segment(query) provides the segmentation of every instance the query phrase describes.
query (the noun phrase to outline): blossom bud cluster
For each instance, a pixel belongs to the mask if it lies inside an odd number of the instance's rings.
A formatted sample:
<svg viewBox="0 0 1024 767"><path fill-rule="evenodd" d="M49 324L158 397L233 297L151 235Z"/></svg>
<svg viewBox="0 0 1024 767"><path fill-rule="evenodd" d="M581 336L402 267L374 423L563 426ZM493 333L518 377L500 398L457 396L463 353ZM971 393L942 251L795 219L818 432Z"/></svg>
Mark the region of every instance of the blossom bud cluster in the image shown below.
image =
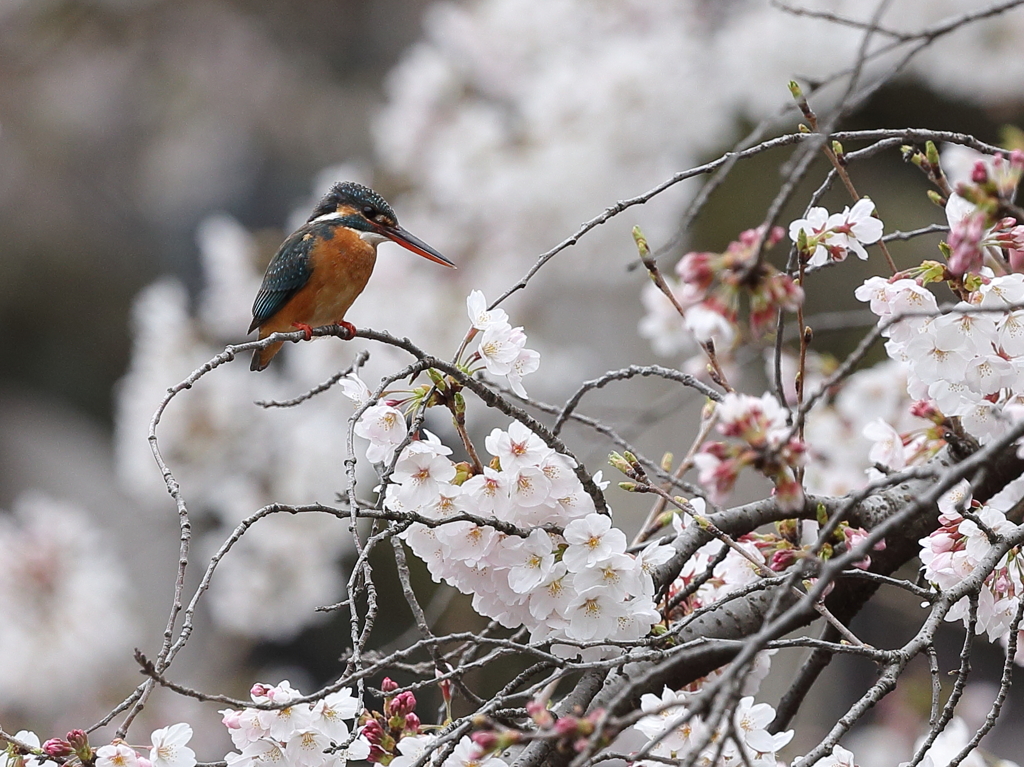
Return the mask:
<svg viewBox="0 0 1024 767"><path fill-rule="evenodd" d="M246 708L240 711L229 709L221 711L223 723L227 728L237 752L230 753L225 757L228 767L254 767L267 763L275 763L287 767L343 767L350 760L364 760L371 754L369 741L361 736L351 740L350 724L359 712L359 704L349 688L343 688L314 703L299 703L274 709ZM276 686L257 684L251 688L251 699L258 704L286 704L302 696L286 679ZM344 748L332 749L347 744Z"/></svg>
<svg viewBox="0 0 1024 767"><path fill-rule="evenodd" d="M670 548L653 544L636 557L626 554L626 535L612 526L609 517L599 513L574 472L574 461L548 447L524 425L514 421L506 431L494 429L484 442L494 459L491 466L458 484L456 465L447 457L452 451L429 433L403 450L386 491L385 507L393 511L412 512L440 521L464 511L515 526L528 535L511 534L461 519L432 527L418 523L410 526L402 537L427 565L435 581L444 581L473 596L474 609L510 628L527 625L535 641L567 639L580 642L638 639L661 619L653 603L654 587L650 569L670 556Z"/></svg>
<svg viewBox="0 0 1024 767"><path fill-rule="evenodd" d="M826 561L832 557L838 545L848 552L866 539L869 533L863 528L855 527L844 521L837 526L829 538L819 544L819 535L822 524L826 521L825 509L820 509L818 520L786 520L777 522L773 533L752 533L742 536L739 541L748 541L754 544L770 569L777 572L788 568L813 547L819 548L815 556ZM869 555L852 564L857 568L866 570L870 567L871 559ZM872 546L874 550L885 550L884 538Z"/></svg>
<svg viewBox="0 0 1024 767"><path fill-rule="evenodd" d="M1024 226L1019 225L1016 219L1006 214L1024 170L1024 152L1016 150L1007 157L999 155L988 161L980 159L975 162L969 182L957 184L956 192L946 203L945 208L951 231L947 239L949 272L956 278L979 273L983 265L986 251L996 255L1001 249L1006 251L1006 261L1014 272L1024 271Z"/></svg>
<svg viewBox="0 0 1024 767"><path fill-rule="evenodd" d="M605 708L597 708L584 715L566 713L556 718L550 710L548 694L542 693L527 702L525 708L536 727L529 737L550 740L558 750L583 752L590 744L599 724L606 716ZM496 753L524 740L524 732L496 724L485 717L477 717L473 724L479 727L470 737L482 754ZM618 729L606 723L596 739L602 747L608 745L618 733Z"/></svg>
<svg viewBox="0 0 1024 767"><path fill-rule="evenodd" d="M692 714L687 707L692 694L685 691L676 692L666 687L661 696L646 693L641 699L641 709L647 714L636 723L635 728L656 744L648 752L660 760L638 760L632 764L647 767L664 764L664 760L691 760L694 753L699 753L695 763L728 767L774 767L778 764L776 753L789 743L794 734L792 730L771 734L768 728L777 715L773 707L765 703L755 703L751 695L740 699L731 715L733 727L725 723L716 731L698 715Z"/></svg>
<svg viewBox="0 0 1024 767"><path fill-rule="evenodd" d="M383 712L371 711L364 712L360 718L360 735L369 745L367 761L386 765L396 763L401 766L408 757L399 755L420 741L414 740L407 741L404 749L399 749L399 744L408 738L417 738L420 734L420 720L415 711L417 702L413 691L404 691L395 695L389 694L398 689L398 685L386 676L380 685L384 695Z"/></svg>
<svg viewBox="0 0 1024 767"><path fill-rule="evenodd" d="M666 284L685 314L681 318L677 309L653 283L645 287L643 300L648 312L640 325L640 335L651 338L658 352L669 353L689 346L693 337L702 343L713 339L718 347L726 348L734 342L741 295L748 295L750 309L749 316L752 334L759 338L780 309L794 312L803 301L803 291L791 278L764 262L758 263L757 253L759 244L765 249L772 248L785 234L778 226L767 232L762 227L744 231L723 253L693 252L686 254L674 267L679 280L665 279Z"/></svg>
<svg viewBox="0 0 1024 767"><path fill-rule="evenodd" d="M818 267L830 262L842 262L852 250L862 261L869 257L863 245L876 243L882 237L883 225L879 219L874 217L874 204L869 198L862 198L851 208L847 207L840 213L829 215L827 209L820 207L811 208L806 217L792 222L789 228L789 235L809 267Z"/></svg>
<svg viewBox="0 0 1024 767"><path fill-rule="evenodd" d="M743 394L727 393L717 407L718 429L723 435L737 438L739 442L724 443L714 442L706 444L694 458L701 484L710 489L716 501L725 500L744 466L755 466L775 483L774 493L779 502L791 509L799 508L803 499L802 490L793 473L794 468L802 463L805 448L802 442L791 434L787 421L787 412L771 393L765 393L759 398Z"/></svg>
<svg viewBox="0 0 1024 767"><path fill-rule="evenodd" d="M380 687L385 694L383 712L366 712L360 717L361 727L360 738L369 743L369 754L365 757L368 762L392 767L410 767L422 758L427 751L435 746L438 735L421 731L420 721L415 712L417 702L413 692L405 691L394 695L388 694L397 690L397 684L385 677ZM508 767L504 761L488 754L495 749L496 741L482 745L476 737L463 736L440 767Z"/></svg>
<svg viewBox="0 0 1024 767"><path fill-rule="evenodd" d="M951 588L972 574L993 549L989 534L1002 535L1016 531L1016 525L1006 518L1005 506L1012 504L1012 500L997 496L987 506L972 500L969 485L964 481L939 500L939 528L920 541L922 548L920 556L926 579L941 589ZM1024 559L1019 548L1013 548L1005 554L987 577L978 596L976 633L986 632L990 641L999 640L1005 644L1024 589ZM944 616L947 621L963 620L967 625L970 611L969 599L965 596ZM1024 665L1024 647L1018 642L1017 662Z"/></svg>
<svg viewBox="0 0 1024 767"><path fill-rule="evenodd" d="M929 400L945 416L959 416L964 428L983 444L1005 433L1010 423L1002 412L1007 405L1018 406L1024 399L1024 309L1012 307L1024 305L1024 274L1010 274L996 277L985 277L983 282L950 312L940 313L934 296L916 280L898 276L889 280L879 277L871 277L854 293L860 300L869 302L872 311L884 320L896 316L900 318L883 330L888 355L906 368L908 376L907 390L914 400Z"/></svg>

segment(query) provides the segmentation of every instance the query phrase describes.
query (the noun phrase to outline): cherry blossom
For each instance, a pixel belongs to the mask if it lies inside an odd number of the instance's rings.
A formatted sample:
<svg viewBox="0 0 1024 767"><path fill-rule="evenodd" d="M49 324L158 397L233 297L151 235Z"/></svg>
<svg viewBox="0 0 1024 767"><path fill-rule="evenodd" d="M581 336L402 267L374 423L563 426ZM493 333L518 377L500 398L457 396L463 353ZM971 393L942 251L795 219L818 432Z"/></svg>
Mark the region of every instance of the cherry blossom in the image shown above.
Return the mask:
<svg viewBox="0 0 1024 767"><path fill-rule="evenodd" d="M468 315L472 326L478 330L484 331L493 326L508 325L508 316L506 312L499 308L488 310L486 300L483 293L478 290L473 290L467 298L466 302Z"/></svg>
<svg viewBox="0 0 1024 767"><path fill-rule="evenodd" d="M551 536L543 530L534 530L527 539L517 539L511 561L520 563L511 565L508 574L508 582L513 591L520 594L531 592L545 581L556 565ZM510 548L506 547L506 553Z"/></svg>
<svg viewBox="0 0 1024 767"><path fill-rule="evenodd" d="M123 742L116 742L109 745L102 746L96 750L96 767L139 767L139 755L129 746Z"/></svg>
<svg viewBox="0 0 1024 767"><path fill-rule="evenodd" d="M514 363L518 358L526 343L526 337L521 328L513 328L506 324L491 324L482 333L477 351L488 372L497 375L506 375L512 371Z"/></svg>
<svg viewBox="0 0 1024 767"><path fill-rule="evenodd" d="M410 767L418 761L436 739L435 735L425 734L409 735L400 739L397 743L396 747L399 753L390 763L390 767Z"/></svg>
<svg viewBox="0 0 1024 767"><path fill-rule="evenodd" d="M386 404L376 404L366 409L360 417L353 429L356 435L369 440L370 445L366 452L367 459L373 462L390 462L396 448L407 436L407 426L405 418L401 411L394 407Z"/></svg>
<svg viewBox="0 0 1024 767"><path fill-rule="evenodd" d="M805 251L809 266L819 267L830 261L843 261L851 250L862 260L867 259L867 253L863 246L877 242L882 237L883 223L873 216L874 202L864 197L851 208L845 207L842 213L829 215L827 209L820 207L811 208L805 218L793 221L789 227L789 238Z"/></svg>
<svg viewBox="0 0 1024 767"><path fill-rule="evenodd" d="M564 534L568 547L564 553L562 560L571 572L579 572L585 568L594 566L613 555L624 552L626 545L626 535L620 530L611 526L611 520L605 515L595 513L573 521L566 526Z"/></svg>
<svg viewBox="0 0 1024 767"><path fill-rule="evenodd" d="M188 724L180 723L155 730L151 735L152 746L149 759L153 767L194 767L196 761L195 752L186 746L194 733Z"/></svg>
<svg viewBox="0 0 1024 767"><path fill-rule="evenodd" d="M515 472L522 467L539 465L554 451L542 442L538 436L520 422L514 420L506 430L494 429L485 440L486 450L499 459L503 472Z"/></svg>

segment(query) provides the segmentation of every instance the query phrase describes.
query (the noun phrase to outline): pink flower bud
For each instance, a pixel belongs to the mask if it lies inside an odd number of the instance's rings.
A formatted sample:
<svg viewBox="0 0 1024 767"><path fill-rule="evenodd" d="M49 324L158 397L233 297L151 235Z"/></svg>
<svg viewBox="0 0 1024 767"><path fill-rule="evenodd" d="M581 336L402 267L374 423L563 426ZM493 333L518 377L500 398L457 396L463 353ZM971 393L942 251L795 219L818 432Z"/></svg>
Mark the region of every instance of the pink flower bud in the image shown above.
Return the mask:
<svg viewBox="0 0 1024 767"><path fill-rule="evenodd" d="M89 747L88 735L82 729L74 729L67 733L66 738L67 742L74 748L76 752L82 749L88 749Z"/></svg>
<svg viewBox="0 0 1024 767"><path fill-rule="evenodd" d="M222 711L222 724L228 729L241 729L241 712L231 709L226 709Z"/></svg>
<svg viewBox="0 0 1024 767"><path fill-rule="evenodd" d="M937 418L942 419L942 415L932 400L920 400L912 403L910 410L911 414L917 417L933 421Z"/></svg>
<svg viewBox="0 0 1024 767"><path fill-rule="evenodd" d="M385 677L381 683L381 690L386 694L393 692L399 688L399 685L388 677Z"/></svg>
<svg viewBox="0 0 1024 767"><path fill-rule="evenodd" d="M958 278L969 272L977 272L981 268L983 261L983 253L981 249L981 242L985 233L985 214L976 211L952 226L947 242L951 250L948 265L949 272Z"/></svg>
<svg viewBox="0 0 1024 767"><path fill-rule="evenodd" d="M257 683L252 686L250 692L250 696L254 699L267 697L272 688L264 684Z"/></svg>
<svg viewBox="0 0 1024 767"><path fill-rule="evenodd" d="M67 741L57 738L53 738L44 742L41 747L44 753L52 757L66 757L71 755L74 751L73 747Z"/></svg>
<svg viewBox="0 0 1024 767"><path fill-rule="evenodd" d="M1008 251L1009 265L1012 272L1016 273L1020 273L1024 272L1024 249L1012 249Z"/></svg>
<svg viewBox="0 0 1024 767"><path fill-rule="evenodd" d="M390 713L394 716L404 716L414 711L416 706L416 699L414 695L410 690L400 693L391 700L390 705Z"/></svg>
<svg viewBox="0 0 1024 767"><path fill-rule="evenodd" d="M795 561L796 557L795 551L791 549L785 549L774 552L771 557L768 566L772 571L779 572L787 568Z"/></svg>
<svg viewBox="0 0 1024 767"><path fill-rule="evenodd" d="M372 718L362 728L361 733L371 745L379 745L383 739L384 733L383 728L378 720Z"/></svg>
<svg viewBox="0 0 1024 767"><path fill-rule="evenodd" d="M489 753L495 750L498 744L499 737L492 731L477 731L472 734L471 739L484 754Z"/></svg>
<svg viewBox="0 0 1024 767"><path fill-rule="evenodd" d="M971 179L975 184L984 184L988 179L988 170L984 162L979 160L975 164L972 170Z"/></svg>
<svg viewBox="0 0 1024 767"><path fill-rule="evenodd" d="M438 683L444 703L450 703L452 700L452 683L449 678Z"/></svg>

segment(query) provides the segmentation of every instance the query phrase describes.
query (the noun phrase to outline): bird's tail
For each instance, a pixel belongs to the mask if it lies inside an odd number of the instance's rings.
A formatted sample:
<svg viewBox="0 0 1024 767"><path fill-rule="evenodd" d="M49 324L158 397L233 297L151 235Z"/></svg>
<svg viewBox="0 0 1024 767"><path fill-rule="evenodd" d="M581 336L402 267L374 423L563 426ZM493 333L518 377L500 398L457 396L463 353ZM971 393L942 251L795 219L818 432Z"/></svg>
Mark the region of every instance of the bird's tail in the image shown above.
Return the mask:
<svg viewBox="0 0 1024 767"><path fill-rule="evenodd" d="M250 370L255 371L261 371L267 367L271 360L279 351L283 345L283 342L275 342L261 349L254 350L250 366Z"/></svg>

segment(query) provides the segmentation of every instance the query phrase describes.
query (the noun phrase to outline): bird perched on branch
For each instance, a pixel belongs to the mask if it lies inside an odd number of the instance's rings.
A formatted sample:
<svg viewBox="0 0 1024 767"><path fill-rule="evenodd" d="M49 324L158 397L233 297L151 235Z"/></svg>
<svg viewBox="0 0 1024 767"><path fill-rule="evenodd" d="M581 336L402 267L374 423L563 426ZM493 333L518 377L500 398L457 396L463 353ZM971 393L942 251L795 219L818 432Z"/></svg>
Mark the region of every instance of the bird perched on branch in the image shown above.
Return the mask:
<svg viewBox="0 0 1024 767"><path fill-rule="evenodd" d="M307 222L287 238L269 264L252 310L253 318L248 333L258 328L260 340L274 333L302 329L309 340L313 328L334 323L347 330L350 338L356 333L355 327L344 319L346 312L365 287L375 265L377 244L390 240L427 259L454 268L454 264L430 246L400 227L393 209L377 192L355 182L342 182L335 185L315 208ZM251 370L263 370L283 345L278 342L256 350L252 356Z"/></svg>

